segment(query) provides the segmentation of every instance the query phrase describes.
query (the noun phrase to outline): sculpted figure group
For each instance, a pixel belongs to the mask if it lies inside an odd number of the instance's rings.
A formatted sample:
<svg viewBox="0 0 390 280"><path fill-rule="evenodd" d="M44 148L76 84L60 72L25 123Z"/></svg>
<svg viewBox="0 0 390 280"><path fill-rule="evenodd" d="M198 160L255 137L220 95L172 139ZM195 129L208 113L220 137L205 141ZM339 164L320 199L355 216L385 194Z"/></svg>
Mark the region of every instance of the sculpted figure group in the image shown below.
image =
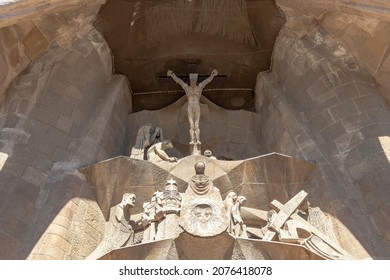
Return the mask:
<svg viewBox="0 0 390 280"><path fill-rule="evenodd" d="M246 202L246 198L243 196L239 196L234 192L230 192L227 196L224 201L225 208L227 213L227 217L229 222L228 232L234 236L244 238L248 238L246 227L243 220L241 216L241 208L244 204Z"/></svg>
<svg viewBox="0 0 390 280"><path fill-rule="evenodd" d="M170 69L167 73L167 76L170 77L184 89L187 99L187 107L188 119L190 126L189 135L190 133L190 145L192 145L191 154L196 155L200 155L200 148L197 146L201 144L200 137L200 130L199 126L200 116L200 105L199 101L204 87L212 81L218 74L217 70L214 69L209 77L197 85L198 73L193 73L189 74L190 83L189 85L177 76ZM150 122L141 127L138 131L135 144L132 148L130 154L131 158L154 161L158 161L177 162L176 158L167 156L164 150L173 147L171 142L164 142L161 128L158 127L154 128ZM206 151L205 155L209 156L211 158L216 158L212 156L210 151Z"/></svg>
<svg viewBox="0 0 390 280"><path fill-rule="evenodd" d="M230 239L248 238L271 242L294 243L326 259L347 259L352 257L339 246L337 242L319 230L309 222L308 216L311 209L306 199L307 192L301 191L284 204L274 199L270 204L271 210L267 212L259 209L244 207L247 199L233 191L229 192L223 201L219 186L214 186L213 180L205 174L206 166L205 162L212 166L218 162L217 158L213 156L211 150L206 150L203 157L204 161L197 161L194 165L194 175L189 178L186 190L182 194L178 190L178 183L172 178L166 181L165 187L155 185L155 191L149 200L142 205L143 211L134 216L131 221L130 209L134 207L136 196L131 193L125 193L120 203L110 209L109 219L106 223L104 237L99 245L88 258L93 259L99 258L111 251L122 247L134 245L134 238L136 234L138 242L145 243L168 239L174 239L187 234L193 238L225 236ZM163 138L162 129L149 123L138 129L136 142L131 151L131 158L146 160L153 162L177 162L178 158L169 156L165 151L173 148L172 141ZM170 77L184 89L188 102L187 109L190 128L190 145L196 146L201 144L199 124L200 116L200 106L199 101L204 87L219 73L214 69L210 76L202 82L197 85L197 74L190 74L190 85L186 84L171 71L166 74ZM321 212L319 209L314 216L318 220ZM302 217L301 213L306 213L306 219ZM142 232L142 238L135 233ZM261 222L254 224L253 219Z"/></svg>
<svg viewBox="0 0 390 280"><path fill-rule="evenodd" d="M98 259L115 249L134 245L134 236L137 235L137 242L146 243L169 239L175 239L183 232L192 236L203 237L211 237L220 236L226 232L235 238L254 238L270 242L295 243L326 259L348 259L353 258L336 241L318 229L319 225L315 226L309 222L308 215L313 212L316 222L322 223L322 228L327 227L326 218L318 208L311 208L306 199L308 193L301 191L284 204L274 199L270 204L271 210L267 212L245 207L246 198L232 191L222 200L219 188L215 187L211 178L205 174L206 164L199 160L194 166L195 173L188 181L188 186L184 193L179 192L177 183L174 179L167 180L165 186L154 192L149 202L143 203L143 212L132 216L130 210L134 207L136 196L132 193L125 193L120 203L110 209L109 219L106 223L104 236L97 248L91 253L88 259ZM259 225L263 223L264 227L254 226L253 222L254 216L258 216ZM142 231L142 238L135 233ZM248 228L245 221L251 223Z"/></svg>

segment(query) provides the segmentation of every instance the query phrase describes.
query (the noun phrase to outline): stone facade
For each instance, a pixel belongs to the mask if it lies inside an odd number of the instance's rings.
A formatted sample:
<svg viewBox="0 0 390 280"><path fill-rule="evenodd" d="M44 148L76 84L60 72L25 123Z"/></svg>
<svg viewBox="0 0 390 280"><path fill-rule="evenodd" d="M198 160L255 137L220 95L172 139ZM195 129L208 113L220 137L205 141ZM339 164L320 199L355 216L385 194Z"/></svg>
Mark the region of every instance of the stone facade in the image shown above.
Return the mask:
<svg viewBox="0 0 390 280"><path fill-rule="evenodd" d="M263 96L258 98L258 109L265 118L265 129L276 129L274 123L279 120L283 125L277 129L277 134L266 132L265 146L271 150L292 155L321 163L324 173L317 190L322 198L318 203L324 206L345 225L350 229L354 228L355 236L364 246L368 255L374 254L380 257L386 257L386 246L376 247L362 240L381 240L386 239L385 217L388 193L386 172L389 168L386 141L390 132L389 119L389 111L385 101L369 75L350 54L340 55L334 52L324 55L329 50L337 50L343 47L323 30L322 32L323 41L320 45L310 36L299 38L287 35L293 33L286 28L281 33L275 48L273 68L272 73L261 73L258 78L258 94ZM373 189L381 194L376 201ZM275 138L268 138L271 133ZM359 226L362 222L366 226Z"/></svg>
<svg viewBox="0 0 390 280"><path fill-rule="evenodd" d="M80 253L72 253L69 245L60 246L45 253L37 241L47 242L46 234L50 234L54 228L56 238L72 243L70 235L75 235L74 231L81 230L72 218L83 219L87 212L96 211L96 206L87 201L93 199L94 195L89 186L84 186L76 170L85 164L122 154L126 150L127 138L127 127L125 121L131 103L126 80L119 76L113 76L110 52L102 37L95 31L91 31L82 38L75 39L69 49L54 47L38 58L16 78L8 89L2 104L1 131L1 153L7 155L2 165L1 175L2 197L2 239L9 249L5 250L3 258L63 258L68 255L72 258L80 258ZM99 224L95 221L90 230L85 229L85 223L81 224L82 231L88 231L93 245L99 240ZM56 221L60 210L71 214L58 225ZM6 225L12 220L13 226Z"/></svg>
<svg viewBox="0 0 390 280"><path fill-rule="evenodd" d="M242 211L246 226L253 227L274 198L285 203L303 189L309 194L311 203L324 211L332 224L336 241L355 258L390 259L389 185L390 137L389 83L390 65L390 1L329 1L305 0L300 1L276 0L276 4L286 17L286 23L279 33L273 49L271 70L258 74L254 91L254 111L228 110L217 106L204 96L200 100L200 122L202 150L211 150L216 159L208 159L200 156L180 161L190 154L185 98L177 99L161 110L133 112L132 90L127 77L117 74L112 53L117 50L99 33L108 34L95 20L104 1L52 0L43 5L34 0L19 0L0 4L0 185L0 259L85 259L98 245L102 239L110 208L119 203L123 193L130 191L138 195L134 210L142 211L141 203L149 200L156 188L156 183L174 177L181 193L192 175L194 160L201 158L213 166L211 174L223 198L232 190L248 199ZM146 161L128 159L129 149L134 143L139 127L148 122L163 129L164 138L172 141L174 148L166 153L173 157L179 157L179 163L164 163L153 165ZM228 234L219 236L226 248L215 252L216 258L276 258L319 259L304 248L278 246L281 253L277 254L264 243L232 237ZM196 241L193 236L181 234L176 241L172 239L111 251L104 259L136 258L165 259L196 258L181 249ZM220 61L215 53L210 60L215 68L237 63L239 55ZM269 164L257 157L272 153L279 153L291 156L282 159L272 154ZM243 60L239 72L240 77L246 75ZM273 39L264 38L267 47ZM138 109L143 101L137 95ZM275 26L280 26L280 18L276 17ZM134 72L138 84L143 80ZM223 86L222 81L216 81L216 86ZM105 9L111 7L108 0ZM249 163L244 160L256 158Z"/></svg>

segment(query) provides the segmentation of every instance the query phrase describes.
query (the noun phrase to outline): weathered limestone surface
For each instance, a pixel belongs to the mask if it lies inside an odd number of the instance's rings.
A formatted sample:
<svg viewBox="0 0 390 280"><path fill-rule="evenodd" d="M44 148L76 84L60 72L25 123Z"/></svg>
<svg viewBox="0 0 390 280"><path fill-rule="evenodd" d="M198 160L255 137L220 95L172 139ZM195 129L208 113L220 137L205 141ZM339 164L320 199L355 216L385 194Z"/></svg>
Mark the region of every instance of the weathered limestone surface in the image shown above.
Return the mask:
<svg viewBox="0 0 390 280"><path fill-rule="evenodd" d="M58 259L69 258L83 258L89 254L99 240L104 220L95 202L94 193L76 169L84 165L124 153L127 143L127 135L125 122L129 107L129 92L125 78L118 76L113 76L110 51L99 33L93 30L81 38L76 39L68 49L53 47L30 65L28 69L16 78L8 90L4 101L1 106L0 137L0 149L2 156L2 166L0 175L1 207L2 216L0 229L1 239L6 249L1 251L1 258L50 258ZM63 212L68 214L61 218Z"/></svg>
<svg viewBox="0 0 390 280"><path fill-rule="evenodd" d="M0 1L0 42L0 102L4 97L5 90L11 82L20 73L33 61L53 46L57 45L64 49L68 49L77 37L81 37L93 29L92 25L96 15L101 5L105 1L92 1L68 0L64 1L52 0L48 1L26 0L18 0L14 1Z"/></svg>
<svg viewBox="0 0 390 280"><path fill-rule="evenodd" d="M159 168L150 168L147 163L133 164L123 157L118 159L128 170L115 164L106 170L97 166L92 172L106 172L101 180L91 181L87 171L84 175L76 170L81 167L127 153L140 125L150 122L162 128L167 139L171 138L176 149L171 156L181 157L188 154L188 129L185 98L160 111L144 111L128 116L132 106L126 79L113 73L111 52L103 38L92 26L103 1L59 0L17 0L0 2L0 259L82 259L89 255L101 240L109 208L119 202L123 191L129 189L139 171L151 175L141 182L145 198L155 190L155 181L167 178L171 172L182 189L192 174L176 168L174 163L167 163ZM390 98L390 47L390 1L378 0L276 0L288 20L277 40L273 56L272 72L259 74L256 86L256 112L223 110L202 96L200 127L202 131L202 149L209 149L219 158L240 160L272 152L277 152L320 163L318 168L308 178L306 172L311 169L302 163L302 170L286 174L275 170L292 170L295 162L275 159L261 172L256 172L257 167L266 165L260 158L248 165L232 161L215 164L213 171L217 174L215 181L224 196L232 189L248 198L247 207L268 205L270 197L285 201L302 188L308 192L312 203L330 214L341 245L356 258L390 258L390 188L390 114L388 105ZM127 251L137 251L137 258L179 258L171 253L175 245L170 239L154 245L143 244ZM266 242L238 240L230 251L237 250L245 253L245 258L277 258ZM280 249L294 258L316 259L320 257L292 245ZM115 182L106 178L118 178L116 172L128 172L127 181ZM125 251L111 253L104 258L128 257ZM182 164L191 169L197 156ZM219 58L213 58L212 63L218 64ZM252 246L258 247L257 251L248 250Z"/></svg>
<svg viewBox="0 0 390 280"><path fill-rule="evenodd" d="M354 0L350 1L336 0L337 1L327 0L323 1L317 0L289 1L290 0L277 0L276 2L283 11L287 18L287 25L293 33L299 34L301 36L313 32L313 26L319 25L341 43L344 47L334 51L340 54L347 53L354 55L360 65L373 76L380 87L381 91L388 103L390 99L390 80L387 78L390 74L390 42L389 38L390 30L390 2L385 0L380 1L372 0Z"/></svg>
<svg viewBox="0 0 390 280"><path fill-rule="evenodd" d="M257 110L263 118L262 140L266 149L281 152L319 162L321 169L313 185L309 189L316 204L332 214L341 223L337 223L342 230L341 238L348 251L356 253L355 257L385 258L389 256L389 245L388 233L390 224L387 219L389 193L388 184L389 165L388 138L390 134L390 114L387 106L369 74L360 66L355 58L346 52L338 52L344 47L318 26L316 31L312 31L313 36L296 37L287 27L282 30L275 47L272 73L262 73L258 76L257 93ZM279 127L274 126L276 122L283 124Z"/></svg>

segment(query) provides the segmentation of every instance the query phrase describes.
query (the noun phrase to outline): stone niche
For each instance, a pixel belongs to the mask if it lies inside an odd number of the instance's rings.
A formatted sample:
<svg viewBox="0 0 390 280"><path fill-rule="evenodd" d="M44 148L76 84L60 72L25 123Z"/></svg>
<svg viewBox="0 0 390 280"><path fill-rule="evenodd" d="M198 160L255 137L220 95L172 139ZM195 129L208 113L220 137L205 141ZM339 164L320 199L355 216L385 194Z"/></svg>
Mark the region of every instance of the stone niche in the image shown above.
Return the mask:
<svg viewBox="0 0 390 280"><path fill-rule="evenodd" d="M257 114L244 110L228 110L221 108L202 96L200 100L200 122L202 145L202 151L211 150L214 156L228 160L239 160L257 156L259 155L258 129L256 128ZM175 147L167 152L178 157L183 157L190 154L189 139L189 126L187 114L187 102L186 97L183 97L171 105L159 110L153 111L145 110L131 114L128 118L129 144L128 150L130 155L131 146L134 146L138 129L146 123L151 123L154 127L158 127L162 129L164 139L170 139Z"/></svg>

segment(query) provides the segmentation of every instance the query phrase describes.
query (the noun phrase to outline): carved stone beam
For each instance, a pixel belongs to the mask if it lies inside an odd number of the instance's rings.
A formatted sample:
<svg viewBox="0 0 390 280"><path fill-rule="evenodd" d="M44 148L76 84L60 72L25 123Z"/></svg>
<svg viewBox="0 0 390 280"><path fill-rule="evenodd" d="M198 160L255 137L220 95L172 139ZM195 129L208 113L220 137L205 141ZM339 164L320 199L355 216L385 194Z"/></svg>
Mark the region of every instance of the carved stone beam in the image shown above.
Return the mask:
<svg viewBox="0 0 390 280"><path fill-rule="evenodd" d="M308 194L304 191L302 190L285 204L281 207L279 211L275 216L273 220L269 223L268 229L264 235L263 240L269 241L273 240L275 236L280 230L283 226L284 224L290 217L300 206L305 200ZM273 205L277 202L271 202L271 207L275 207Z"/></svg>
<svg viewBox="0 0 390 280"><path fill-rule="evenodd" d="M352 256L339 245L322 232L316 228L296 213L293 213L290 218L294 220L296 220L302 223L305 227L305 229L309 231L321 239L327 244L337 251L343 255L348 258L352 258ZM270 203L273 205L270 207L276 211L278 211L283 208L283 204L276 200L275 200Z"/></svg>

